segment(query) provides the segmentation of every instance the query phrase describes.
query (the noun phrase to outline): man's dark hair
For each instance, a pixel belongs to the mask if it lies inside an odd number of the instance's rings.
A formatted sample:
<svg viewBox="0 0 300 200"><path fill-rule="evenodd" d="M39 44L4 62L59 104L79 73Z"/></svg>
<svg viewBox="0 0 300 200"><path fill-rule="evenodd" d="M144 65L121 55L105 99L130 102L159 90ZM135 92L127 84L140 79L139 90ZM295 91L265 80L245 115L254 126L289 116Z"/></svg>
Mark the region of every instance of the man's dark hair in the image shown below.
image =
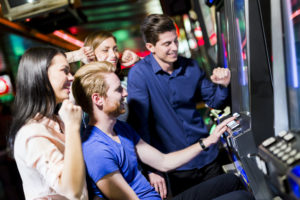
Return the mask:
<svg viewBox="0 0 300 200"><path fill-rule="evenodd" d="M159 34L171 31L176 30L174 22L171 18L166 15L160 14L151 14L145 18L141 25L141 31L143 39L145 43L150 43L154 45L155 45L159 38Z"/></svg>

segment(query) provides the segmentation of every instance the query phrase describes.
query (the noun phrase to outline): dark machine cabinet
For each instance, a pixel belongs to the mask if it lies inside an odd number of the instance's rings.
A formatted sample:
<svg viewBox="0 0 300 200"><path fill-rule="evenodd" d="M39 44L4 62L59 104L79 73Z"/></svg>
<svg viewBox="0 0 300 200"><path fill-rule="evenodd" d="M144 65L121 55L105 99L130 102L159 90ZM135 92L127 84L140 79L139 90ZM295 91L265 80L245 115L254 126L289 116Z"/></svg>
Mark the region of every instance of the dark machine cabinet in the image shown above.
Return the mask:
<svg viewBox="0 0 300 200"><path fill-rule="evenodd" d="M236 120L237 122L233 124L228 125L229 131L223 135L223 141L227 147L228 151L231 156L237 172L242 179L249 191L251 191L257 200L261 200L272 199L272 195L267 185L265 180L264 175L259 169L257 165L256 160L257 149L253 137L253 133L249 125L250 117L244 114L240 114Z"/></svg>
<svg viewBox="0 0 300 200"><path fill-rule="evenodd" d="M272 188L274 188L273 192L278 195L286 199L299 199L300 197L299 182L300 184L300 138L299 133L290 132L282 131L275 137L271 137L265 140L259 147L259 156L255 159L257 159L257 165L267 178L268 181Z"/></svg>
<svg viewBox="0 0 300 200"><path fill-rule="evenodd" d="M227 62L232 74L231 86L232 112L236 112L240 114L239 121L240 125L232 129L232 134L228 135L225 140L232 158L235 164L235 167L249 189L258 200L263 200L272 199L273 195L270 191L263 173L259 169L256 163L256 157L258 150L258 146L266 139L274 135L274 125L273 120L274 116L273 107L273 93L272 72L267 37L262 12L267 12L268 5L262 8L259 0L225 0L220 2L216 15L218 17L217 22L219 29L225 26L227 27L219 32L219 36L227 35L227 43L219 46L225 47L227 52ZM223 39L219 37L219 42ZM221 47L221 51L226 52ZM224 15L226 20L224 22Z"/></svg>

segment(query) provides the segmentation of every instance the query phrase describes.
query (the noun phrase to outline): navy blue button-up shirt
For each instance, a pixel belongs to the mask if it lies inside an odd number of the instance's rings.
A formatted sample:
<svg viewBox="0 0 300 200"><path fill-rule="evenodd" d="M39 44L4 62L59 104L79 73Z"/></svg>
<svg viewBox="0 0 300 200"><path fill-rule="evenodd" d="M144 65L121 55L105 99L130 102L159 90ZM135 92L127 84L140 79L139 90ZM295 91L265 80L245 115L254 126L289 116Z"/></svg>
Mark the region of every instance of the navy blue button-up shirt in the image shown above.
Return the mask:
<svg viewBox="0 0 300 200"><path fill-rule="evenodd" d="M196 109L196 103L202 100L208 105L213 108L218 108L223 104L227 96L228 92L227 88L215 85L205 77L204 71L200 69L195 60L185 58L179 56L177 61L174 64L174 71L170 74L164 72L155 59L152 54L137 63L129 72L128 81L128 100L130 111L130 117L129 121L144 140L162 152L167 153L183 149L197 142L200 138L204 138L208 136L208 131L199 112ZM202 167L211 162L216 158L218 151L216 146L211 146L208 151L202 152L195 158L191 161L177 170L188 170Z"/></svg>

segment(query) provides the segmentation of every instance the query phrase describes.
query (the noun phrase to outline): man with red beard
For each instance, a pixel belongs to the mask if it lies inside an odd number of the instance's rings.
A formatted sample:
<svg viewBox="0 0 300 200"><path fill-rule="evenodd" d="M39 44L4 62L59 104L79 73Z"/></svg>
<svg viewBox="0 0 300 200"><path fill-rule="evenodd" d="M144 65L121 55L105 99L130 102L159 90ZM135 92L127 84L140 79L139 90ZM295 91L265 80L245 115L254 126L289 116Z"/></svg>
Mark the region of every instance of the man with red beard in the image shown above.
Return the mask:
<svg viewBox="0 0 300 200"><path fill-rule="evenodd" d="M178 168L192 159L204 150L198 142L186 148L179 151L166 154L160 152L142 140L138 135L127 123L117 120L117 117L125 111L124 102L127 92L121 85L118 77L114 72L114 66L108 62L93 62L82 67L75 73L72 89L75 100L90 117L89 125L85 131L82 141L82 146L87 172L92 184L94 194L101 198L107 199L134 200L140 199L149 200L161 200L160 196L142 174L138 166L138 158L144 163L158 170L166 172ZM228 200L253 199L249 193L240 190L239 179L233 174L225 174L198 185L174 197L173 200L187 199L191 200L195 199L209 200L207 199ZM229 118L216 127L211 135L203 139L203 143L208 147L216 143L219 139L221 134L227 129L225 125L234 119Z"/></svg>
<svg viewBox="0 0 300 200"><path fill-rule="evenodd" d="M230 73L229 69L221 68L215 68L211 77L207 79L204 71L199 66L195 60L183 57L178 55L178 38L173 20L169 16L158 14L152 14L145 18L141 26L141 30L146 48L152 53L137 63L130 69L128 77L128 88L129 122L133 127L145 141L165 154L185 148L194 143L210 135L200 113L196 109L196 103L202 101L212 108L219 108L224 105L229 92L227 88L230 82ZM203 181L223 173L218 157L218 146L214 145L209 148L205 148L206 152L200 154L188 163L168 174L172 196ZM165 198L167 193L164 179L160 178L159 173L149 173L149 178L151 183L160 194L162 198Z"/></svg>

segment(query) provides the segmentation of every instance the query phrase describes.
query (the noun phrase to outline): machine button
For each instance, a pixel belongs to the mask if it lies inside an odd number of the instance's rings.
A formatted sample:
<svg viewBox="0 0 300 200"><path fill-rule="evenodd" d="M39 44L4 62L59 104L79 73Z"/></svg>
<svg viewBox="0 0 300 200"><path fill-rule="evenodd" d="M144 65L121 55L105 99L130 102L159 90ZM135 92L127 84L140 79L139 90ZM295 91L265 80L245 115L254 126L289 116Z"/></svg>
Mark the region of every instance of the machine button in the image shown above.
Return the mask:
<svg viewBox="0 0 300 200"><path fill-rule="evenodd" d="M281 148L281 146L285 143L281 141L282 142L278 142L276 145L276 147Z"/></svg>
<svg viewBox="0 0 300 200"><path fill-rule="evenodd" d="M277 155L279 158L283 156L285 153L283 152L279 152L281 153L277 153L279 154Z"/></svg>
<svg viewBox="0 0 300 200"><path fill-rule="evenodd" d="M292 149L290 146L286 148L284 152L287 153L289 153Z"/></svg>
<svg viewBox="0 0 300 200"><path fill-rule="evenodd" d="M294 158L296 159L294 160L299 160L300 158L300 153L297 153Z"/></svg>
<svg viewBox="0 0 300 200"><path fill-rule="evenodd" d="M282 138L283 137L287 134L287 131L280 131L282 132L278 133L278 136Z"/></svg>
<svg viewBox="0 0 300 200"><path fill-rule="evenodd" d="M294 149L288 154L291 156L292 156L296 155L297 151L298 150Z"/></svg>
<svg viewBox="0 0 300 200"><path fill-rule="evenodd" d="M276 155L280 152L280 149L276 149L272 152Z"/></svg>
<svg viewBox="0 0 300 200"><path fill-rule="evenodd" d="M290 158L285 162L289 165L290 165L294 163L295 161L295 159L294 158Z"/></svg>
<svg viewBox="0 0 300 200"><path fill-rule="evenodd" d="M287 144L283 144L280 148L282 150L284 150L288 147Z"/></svg>
<svg viewBox="0 0 300 200"><path fill-rule="evenodd" d="M265 147L267 147L275 143L276 141L277 140L273 137L271 137L267 139L261 144Z"/></svg>
<svg viewBox="0 0 300 200"><path fill-rule="evenodd" d="M238 122L232 121L227 124L227 125L229 128L233 130L234 129L240 125L237 123Z"/></svg>
<svg viewBox="0 0 300 200"><path fill-rule="evenodd" d="M283 138L284 140L288 142L295 138L294 134L290 133L286 134Z"/></svg>
<svg viewBox="0 0 300 200"><path fill-rule="evenodd" d="M268 149L272 152L277 148L274 146L272 146Z"/></svg>
<svg viewBox="0 0 300 200"><path fill-rule="evenodd" d="M240 115L239 113L238 113L234 113L233 115L236 119L241 116Z"/></svg>
<svg viewBox="0 0 300 200"><path fill-rule="evenodd" d="M281 159L284 161L286 161L289 157L289 155L284 155Z"/></svg>

